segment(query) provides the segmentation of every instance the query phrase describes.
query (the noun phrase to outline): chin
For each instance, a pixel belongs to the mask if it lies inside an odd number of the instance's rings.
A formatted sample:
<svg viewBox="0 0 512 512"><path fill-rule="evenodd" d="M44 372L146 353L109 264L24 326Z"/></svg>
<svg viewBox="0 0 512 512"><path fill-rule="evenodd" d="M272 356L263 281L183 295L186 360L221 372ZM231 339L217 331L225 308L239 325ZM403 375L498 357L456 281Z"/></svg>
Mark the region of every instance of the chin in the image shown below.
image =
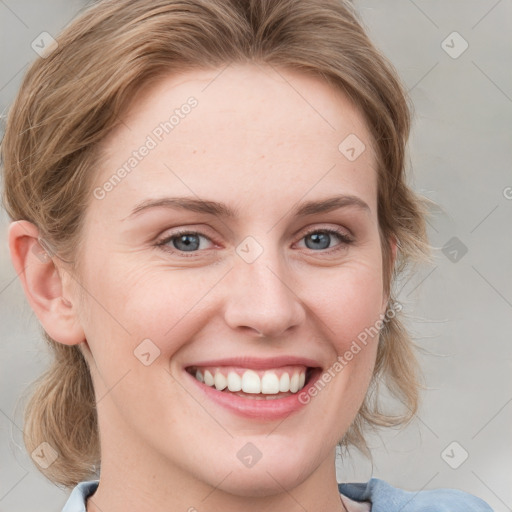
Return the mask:
<svg viewBox="0 0 512 512"><path fill-rule="evenodd" d="M283 489L292 489L301 483L308 476L301 477L302 472L300 468L293 468L287 464L281 462L275 464L247 469L233 471L217 488L232 495L243 497L261 497L277 495L283 492Z"/></svg>
<svg viewBox="0 0 512 512"><path fill-rule="evenodd" d="M312 452L297 449L298 443L295 444L295 448L288 451L284 449L282 440L279 449L273 449L269 444L263 448L264 439L260 439L260 445L262 449L261 458L252 461L246 465L236 456L235 462L219 458L215 463L207 466L215 469L208 479L210 484L227 493L242 497L260 497L276 495L282 493L284 489L293 489L307 479L316 469L315 460L321 460L313 457ZM240 457L243 461L243 455L247 452L241 452ZM245 448L251 441L242 444ZM234 454L243 451L238 448ZM305 459L308 453L311 460ZM266 457L264 452L269 453Z"/></svg>

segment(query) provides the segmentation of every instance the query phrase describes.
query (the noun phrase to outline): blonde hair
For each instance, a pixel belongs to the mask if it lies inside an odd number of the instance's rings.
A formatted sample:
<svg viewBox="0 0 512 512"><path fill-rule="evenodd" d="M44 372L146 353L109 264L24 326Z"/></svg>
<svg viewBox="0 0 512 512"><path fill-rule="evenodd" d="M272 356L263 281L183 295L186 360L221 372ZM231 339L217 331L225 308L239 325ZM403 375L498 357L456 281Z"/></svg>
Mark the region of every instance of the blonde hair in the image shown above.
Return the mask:
<svg viewBox="0 0 512 512"><path fill-rule="evenodd" d="M135 92L150 80L189 68L217 68L233 62L254 62L298 70L324 79L347 95L363 112L374 141L378 160L378 214L382 246L385 292L390 294L390 304L394 303L390 285L414 263L428 260L429 250L425 228L426 200L415 193L405 183L405 156L410 127L410 111L405 92L392 65L381 55L368 38L350 3L342 0L105 0L92 5L68 26L57 39L58 46L50 54L35 61L28 70L9 114L1 150L4 178L4 206L12 220L25 219L35 224L51 252L78 272L82 221L91 196L91 186L100 143L119 122L119 116ZM54 341L44 332L54 357L52 366L40 377L25 411L24 441L29 452L47 441L60 455L44 474L55 483L70 487L92 476L101 462L94 392L88 367L78 346L67 346ZM373 378L362 406L339 446L354 445L366 452L363 428L404 424L415 414L418 404L418 369L410 337L397 311L382 327ZM405 405L403 415L388 416L380 410L376 390L383 384ZM398 243L398 256L392 267L389 241L394 236Z"/></svg>

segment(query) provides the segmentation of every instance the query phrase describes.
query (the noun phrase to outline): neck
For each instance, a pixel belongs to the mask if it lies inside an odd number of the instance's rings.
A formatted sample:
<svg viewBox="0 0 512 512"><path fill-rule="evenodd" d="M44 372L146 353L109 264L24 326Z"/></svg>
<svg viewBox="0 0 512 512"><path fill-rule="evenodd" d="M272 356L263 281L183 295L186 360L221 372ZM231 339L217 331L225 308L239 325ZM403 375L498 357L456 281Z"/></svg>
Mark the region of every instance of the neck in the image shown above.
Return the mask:
<svg viewBox="0 0 512 512"><path fill-rule="evenodd" d="M135 436L128 431L119 432L119 429L109 429L102 425L102 458L100 484L96 492L87 502L87 512L118 512L130 510L141 512L167 512L178 510L193 512L204 510L211 512L259 512L263 511L312 512L342 512L347 510L340 498L335 473L335 449L304 480L298 478L295 486L284 488L268 469L258 472L257 465L250 469L254 478L266 483L265 490L250 485L250 481L239 482L237 472L230 469L219 471L214 485L199 478L182 465L178 465L146 445L142 446Z"/></svg>

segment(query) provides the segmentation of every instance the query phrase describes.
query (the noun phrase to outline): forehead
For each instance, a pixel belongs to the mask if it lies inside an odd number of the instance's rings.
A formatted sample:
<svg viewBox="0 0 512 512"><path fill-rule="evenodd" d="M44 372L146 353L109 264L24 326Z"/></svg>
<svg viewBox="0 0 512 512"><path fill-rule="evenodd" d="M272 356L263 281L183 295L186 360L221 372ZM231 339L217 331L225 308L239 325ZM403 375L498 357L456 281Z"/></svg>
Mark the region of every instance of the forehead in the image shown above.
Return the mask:
<svg viewBox="0 0 512 512"><path fill-rule="evenodd" d="M251 64L230 65L223 69L205 70L191 70L166 76L141 88L121 117L122 122L103 142L101 164L94 186L102 186L109 181L113 182L101 206L121 211L140 198L167 193L192 195L253 203L254 195L264 191L270 202L277 195L281 201L296 201L306 194L324 195L333 191L363 195L368 203L376 197L375 159L371 139L362 114L340 91L319 78L298 72ZM122 175L120 179L111 180L116 173Z"/></svg>

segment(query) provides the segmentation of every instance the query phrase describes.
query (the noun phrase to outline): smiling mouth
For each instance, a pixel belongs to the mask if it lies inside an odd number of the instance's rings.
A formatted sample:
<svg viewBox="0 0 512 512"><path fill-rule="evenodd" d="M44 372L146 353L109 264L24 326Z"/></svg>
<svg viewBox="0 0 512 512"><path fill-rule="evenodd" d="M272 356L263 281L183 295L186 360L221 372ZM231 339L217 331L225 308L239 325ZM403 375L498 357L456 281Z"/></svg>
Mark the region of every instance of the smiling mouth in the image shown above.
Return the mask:
<svg viewBox="0 0 512 512"><path fill-rule="evenodd" d="M314 373L321 371L321 368L308 367L301 365L295 365L260 371L247 368L222 366L210 367L202 367L192 366L185 369L199 382L220 392L232 394L251 399L260 400L278 399L294 395L301 391L310 380Z"/></svg>

